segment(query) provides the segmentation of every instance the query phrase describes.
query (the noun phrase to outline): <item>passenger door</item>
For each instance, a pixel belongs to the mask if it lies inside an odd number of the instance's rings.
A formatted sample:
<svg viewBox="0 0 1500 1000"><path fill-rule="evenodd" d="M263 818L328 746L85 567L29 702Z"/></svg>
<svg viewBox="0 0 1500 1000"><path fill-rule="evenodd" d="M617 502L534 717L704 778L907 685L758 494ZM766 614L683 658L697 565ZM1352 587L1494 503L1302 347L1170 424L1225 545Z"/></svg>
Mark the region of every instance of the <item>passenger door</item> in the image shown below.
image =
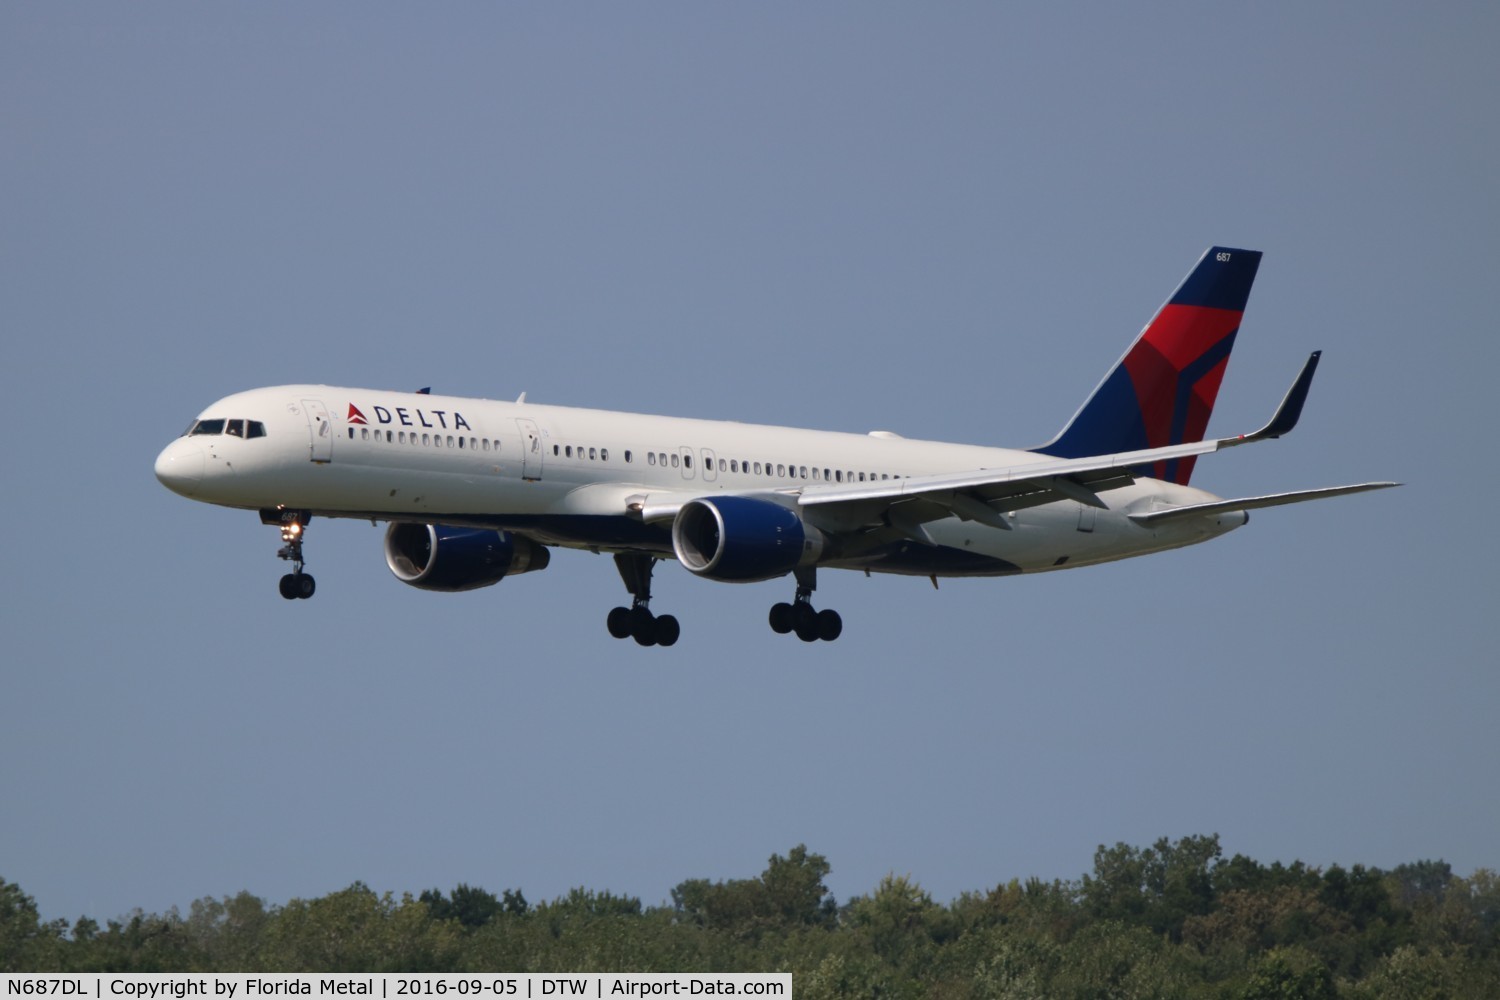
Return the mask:
<svg viewBox="0 0 1500 1000"><path fill-rule="evenodd" d="M303 399L302 404L309 425L310 437L310 460L315 463L331 463L331 443L333 438L331 420L327 409L322 401Z"/></svg>
<svg viewBox="0 0 1500 1000"><path fill-rule="evenodd" d="M540 434L536 423L529 419L517 418L516 422L520 432L522 455L522 479L539 482L542 478L543 460L543 448Z"/></svg>

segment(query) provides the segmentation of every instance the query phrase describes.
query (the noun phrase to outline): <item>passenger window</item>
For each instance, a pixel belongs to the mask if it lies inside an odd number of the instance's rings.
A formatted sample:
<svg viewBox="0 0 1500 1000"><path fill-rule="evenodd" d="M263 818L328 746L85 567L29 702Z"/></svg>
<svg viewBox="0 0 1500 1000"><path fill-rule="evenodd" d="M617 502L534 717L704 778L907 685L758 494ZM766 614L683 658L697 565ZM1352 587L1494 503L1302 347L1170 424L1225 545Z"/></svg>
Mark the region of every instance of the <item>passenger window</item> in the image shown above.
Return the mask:
<svg viewBox="0 0 1500 1000"><path fill-rule="evenodd" d="M658 453L659 464L664 466L668 464L667 457L665 453ZM675 459L672 464L673 464L674 468L676 464Z"/></svg>
<svg viewBox="0 0 1500 1000"><path fill-rule="evenodd" d="M367 427L361 429L361 440L368 440L369 436L369 432Z"/></svg>
<svg viewBox="0 0 1500 1000"><path fill-rule="evenodd" d="M265 436L265 427L261 421L247 421L246 425L247 429L246 438L259 438Z"/></svg>
<svg viewBox="0 0 1500 1000"><path fill-rule="evenodd" d="M676 454L671 455L671 460L670 465L674 468L678 467L679 463L679 456Z"/></svg>
<svg viewBox="0 0 1500 1000"><path fill-rule="evenodd" d="M842 483L843 479L842 471L840 470L835 470L835 480Z"/></svg>
<svg viewBox="0 0 1500 1000"><path fill-rule="evenodd" d="M692 455L683 455L683 464L685 468L692 468Z"/></svg>
<svg viewBox="0 0 1500 1000"><path fill-rule="evenodd" d="M723 472L727 470L727 464L725 459L720 458L718 461L719 471Z"/></svg>
<svg viewBox="0 0 1500 1000"><path fill-rule="evenodd" d="M591 447L589 450L589 460L597 460L597 452L595 448Z"/></svg>
<svg viewBox="0 0 1500 1000"><path fill-rule="evenodd" d="M808 468L804 466L799 468L800 478L804 479L808 479Z"/></svg>
<svg viewBox="0 0 1500 1000"><path fill-rule="evenodd" d="M858 475L858 481L863 482L865 481L865 475L862 471Z"/></svg>
<svg viewBox="0 0 1500 1000"><path fill-rule="evenodd" d="M600 459L603 461L608 461L608 451L604 448L600 448Z"/></svg>
<svg viewBox="0 0 1500 1000"><path fill-rule="evenodd" d="M737 460L730 460L730 472L739 472L738 464Z"/></svg>
<svg viewBox="0 0 1500 1000"><path fill-rule="evenodd" d="M762 466L760 462L754 462L753 466L754 474L758 475L762 475Z"/></svg>
<svg viewBox="0 0 1500 1000"><path fill-rule="evenodd" d="M632 454L631 450L627 449L624 453L624 459L626 463L632 463Z"/></svg>
<svg viewBox="0 0 1500 1000"><path fill-rule="evenodd" d="M652 466L656 465L656 453L648 453L648 465Z"/></svg>
<svg viewBox="0 0 1500 1000"><path fill-rule="evenodd" d="M572 446L570 445L565 448L565 456L572 458Z"/></svg>
<svg viewBox="0 0 1500 1000"><path fill-rule="evenodd" d="M785 476L785 469L784 465L777 464L777 470L776 475L781 476Z"/></svg>
<svg viewBox="0 0 1500 1000"><path fill-rule="evenodd" d="M457 446L461 449L465 447L465 439L461 436L457 438Z"/></svg>
<svg viewBox="0 0 1500 1000"><path fill-rule="evenodd" d="M428 434L424 433L422 436L422 442L424 446L430 446L430 438Z"/></svg>
<svg viewBox="0 0 1500 1000"><path fill-rule="evenodd" d="M557 456L559 453L559 445L554 444L553 450L554 452L554 456Z"/></svg>
<svg viewBox="0 0 1500 1000"><path fill-rule="evenodd" d="M351 440L355 439L355 427L348 427L348 435Z"/></svg>
<svg viewBox="0 0 1500 1000"><path fill-rule="evenodd" d="M454 437L450 434L447 438L447 446L450 448L454 447Z"/></svg>

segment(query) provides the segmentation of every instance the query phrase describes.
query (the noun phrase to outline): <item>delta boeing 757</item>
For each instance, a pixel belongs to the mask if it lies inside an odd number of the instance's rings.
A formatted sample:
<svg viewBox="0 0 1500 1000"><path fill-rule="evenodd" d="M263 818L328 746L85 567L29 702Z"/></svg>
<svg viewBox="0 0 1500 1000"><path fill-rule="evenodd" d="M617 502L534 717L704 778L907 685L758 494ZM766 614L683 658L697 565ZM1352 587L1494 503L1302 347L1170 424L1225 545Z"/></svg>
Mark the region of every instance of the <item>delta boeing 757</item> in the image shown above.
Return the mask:
<svg viewBox="0 0 1500 1000"><path fill-rule="evenodd" d="M1314 351L1270 421L1252 434L1205 440L1207 425L1262 254L1212 246L1057 437L1035 449L1019 450L907 439L884 430L863 435L533 404L381 390L298 384L256 389L215 401L159 456L154 471L164 486L193 500L250 510L281 531L280 557L293 565L279 585L286 599L311 597L316 586L304 563L305 529L314 516L389 522L383 545L389 569L401 582L432 591L464 591L548 567L551 546L610 553L633 602L608 613L608 632L646 646L676 643L679 621L650 611L652 568L672 557L697 577L734 584L793 576L795 597L770 608L771 629L809 641L837 639L843 628L839 613L811 605L819 567L938 577L1001 576L1085 566L1177 548L1216 537L1245 524L1254 509L1395 486L1385 481L1225 500L1189 485L1197 456L1287 434L1299 419L1320 354Z"/></svg>

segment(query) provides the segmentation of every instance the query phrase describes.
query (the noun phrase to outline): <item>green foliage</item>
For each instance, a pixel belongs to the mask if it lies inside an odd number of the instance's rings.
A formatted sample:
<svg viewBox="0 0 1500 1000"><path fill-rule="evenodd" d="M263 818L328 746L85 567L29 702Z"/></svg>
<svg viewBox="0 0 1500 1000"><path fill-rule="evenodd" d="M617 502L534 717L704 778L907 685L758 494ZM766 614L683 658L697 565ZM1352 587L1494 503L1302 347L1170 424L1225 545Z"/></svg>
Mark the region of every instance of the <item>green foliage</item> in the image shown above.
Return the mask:
<svg viewBox="0 0 1500 1000"><path fill-rule="evenodd" d="M1098 848L1092 871L1075 881L1013 880L939 904L909 876L887 875L873 891L838 909L826 886L829 863L802 845L771 859L757 878L722 881L688 879L672 890L672 904L649 907L635 897L580 888L532 907L517 890L496 895L471 885L398 898L357 883L321 898L271 906L249 894L193 902L189 915L135 913L101 927L91 918L43 923L35 902L18 887L0 879L0 971L279 972L511 971L516 972L791 971L798 995L815 998L1170 998L1358 1000L1500 997L1500 877L1484 868L1463 879L1442 861L1421 861L1385 872L1360 866L1317 868L1223 857L1217 836Z"/></svg>
<svg viewBox="0 0 1500 1000"><path fill-rule="evenodd" d="M798 845L784 858L773 853L765 871L756 879L710 882L705 879L692 879L682 882L671 891L673 905L680 919L700 927L727 932L737 937L752 940L771 930L800 926L832 926L838 917L836 905L822 881L832 869L824 856L809 853L804 845Z"/></svg>
<svg viewBox="0 0 1500 1000"><path fill-rule="evenodd" d="M455 920L462 926L471 930L483 926L504 912L525 912L527 908L523 895L506 890L504 901L489 892L460 883L446 899L439 890L427 890L421 893L419 901L426 905L434 920Z"/></svg>
<svg viewBox="0 0 1500 1000"><path fill-rule="evenodd" d="M1277 949L1268 953L1256 963L1241 996L1242 1000L1336 1000L1337 994L1332 974L1326 965L1304 949Z"/></svg>
<svg viewBox="0 0 1500 1000"><path fill-rule="evenodd" d="M1210 912L1216 896L1211 867L1221 855L1218 834L1208 837L1188 837L1174 843L1163 837L1150 848L1140 849L1121 843L1110 849L1100 845L1095 854L1094 874L1083 876L1082 891L1085 904L1095 918L1143 924L1160 933L1166 933L1179 941L1183 924L1188 917Z"/></svg>
<svg viewBox="0 0 1500 1000"><path fill-rule="evenodd" d="M51 965L66 924L62 922L47 924L41 923L35 901L17 886L0 878L0 972L29 971L38 964Z"/></svg>

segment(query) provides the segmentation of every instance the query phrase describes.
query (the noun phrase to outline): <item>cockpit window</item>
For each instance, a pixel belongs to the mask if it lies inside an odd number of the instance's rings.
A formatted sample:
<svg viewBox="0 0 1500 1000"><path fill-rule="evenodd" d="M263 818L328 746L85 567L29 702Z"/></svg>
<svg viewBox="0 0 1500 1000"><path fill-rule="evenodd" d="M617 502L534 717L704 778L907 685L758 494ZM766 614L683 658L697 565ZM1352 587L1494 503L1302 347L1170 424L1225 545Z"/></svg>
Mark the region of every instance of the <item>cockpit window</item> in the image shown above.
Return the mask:
<svg viewBox="0 0 1500 1000"><path fill-rule="evenodd" d="M267 436L264 423L260 421L237 419L209 419L195 421L186 432L186 436L213 435L226 434L232 436L247 438L259 438Z"/></svg>

